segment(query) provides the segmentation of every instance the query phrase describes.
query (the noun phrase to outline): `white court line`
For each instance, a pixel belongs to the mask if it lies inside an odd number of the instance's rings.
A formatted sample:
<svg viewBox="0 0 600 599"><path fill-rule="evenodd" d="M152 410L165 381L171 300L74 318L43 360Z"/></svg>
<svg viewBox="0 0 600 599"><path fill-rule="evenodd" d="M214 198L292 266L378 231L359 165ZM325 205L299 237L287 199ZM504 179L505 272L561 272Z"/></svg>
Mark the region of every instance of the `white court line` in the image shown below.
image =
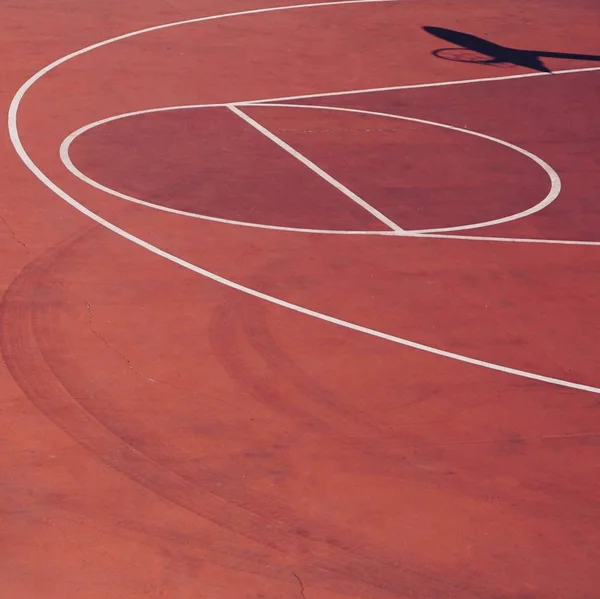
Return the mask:
<svg viewBox="0 0 600 599"><path fill-rule="evenodd" d="M322 178L368 212L377 219L394 231L402 231L404 230L387 217L330 175L273 133L235 106L230 104L228 108L247 123Z"/></svg>
<svg viewBox="0 0 600 599"><path fill-rule="evenodd" d="M542 72L526 73L503 76L446 81L440 82L403 85L360 89L331 92L325 92L292 96L288 96L258 100L259 101L237 102L238 105L249 103L250 104L269 103L310 99L326 98L331 97L370 93L394 91L431 88L480 83L513 80L535 77L563 75L570 74L600 71L600 67L587 67L575 69L557 70L550 73Z"/></svg>
<svg viewBox="0 0 600 599"><path fill-rule="evenodd" d="M73 163L69 154L70 146L79 136L96 127L121 119L153 113L174 110L196 109L218 107L227 107L231 109L234 105L210 104L208 105L186 105L131 112L106 118L86 125L69 135L62 143L59 151L61 159L66 168L75 176L91 186L116 197L154 209L183 216L240 226L308 233L354 235L390 235L392 231L347 231L323 229L310 229L286 227L218 218L179 210L147 202L112 189L95 181L80 171ZM428 229L417 231L403 231L399 228L394 230L394 234L447 232L466 230L485 227L522 218L541 210L554 201L560 192L560 180L557 174L545 161L524 149L504 141L484 134L442 123L392 114L328 106L283 104L266 104L260 103L255 105L265 109L271 106L289 108L329 110L385 117L443 128L478 137L505 146L526 156L544 169L550 180L550 191L544 199L527 210L498 219L452 227ZM276 143L294 155L300 156L299 160L308 162L309 167L337 187L347 191L352 199L357 198L372 210L375 210L322 170L272 134L268 133L276 139ZM263 129L268 131L242 112L244 120L249 119ZM247 102L244 106L253 106Z"/></svg>
<svg viewBox="0 0 600 599"><path fill-rule="evenodd" d="M543 209L549 205L559 196L561 189L561 181L559 175L551 166L538 156L520 147L506 141L481 133L447 124L421 119L379 112L337 107L299 104L261 103L255 105L263 107L273 106L277 107L302 108L338 111L399 119L437 127L467 134L499 144L526 156L540 166L546 173L550 180L550 190L542 200L533 206L523 211L504 217L481 222L458 226L427 229L408 231L412 233L437 233L468 230L492 226L509 222L529 216ZM249 106L254 104L244 104Z"/></svg>
<svg viewBox="0 0 600 599"><path fill-rule="evenodd" d="M519 238L484 236L466 235L444 234L409 232L406 236L418 238L447 239L451 240L487 242L504 242L521 243L540 244L559 245L600 247L600 241L561 240L557 239L531 238Z"/></svg>
<svg viewBox="0 0 600 599"><path fill-rule="evenodd" d="M19 134L18 117L20 105L27 91L40 79L53 69L71 59L111 43L146 32L154 31L179 24L198 22L242 14L251 14L296 8L299 6L286 6L196 19L149 28L120 36L87 47L72 53L51 63L30 77L18 90L11 102L8 114L8 128L11 141L17 154L30 171L47 187L63 200L81 213L107 229L156 255L168 260L202 276L248 295L311 317L358 332L461 362L486 368L503 373L514 375L567 388L600 394L600 388L520 370L450 352L408 340L308 309L239 284L184 260L157 247L135 236L93 212L75 199L57 185L35 164L25 149ZM382 0L346 0L342 2L301 5L302 7L338 4L350 4Z"/></svg>

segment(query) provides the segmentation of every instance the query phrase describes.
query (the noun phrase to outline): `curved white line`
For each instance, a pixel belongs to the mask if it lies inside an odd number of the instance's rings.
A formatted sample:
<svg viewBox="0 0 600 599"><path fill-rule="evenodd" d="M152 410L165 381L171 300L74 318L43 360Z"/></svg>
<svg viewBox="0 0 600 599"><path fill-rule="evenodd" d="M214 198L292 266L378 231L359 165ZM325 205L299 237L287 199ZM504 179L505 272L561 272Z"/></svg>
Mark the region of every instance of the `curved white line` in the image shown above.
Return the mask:
<svg viewBox="0 0 600 599"><path fill-rule="evenodd" d="M352 235L367 235L375 233L386 236L395 235L397 231L387 230L374 232L367 230L351 230L315 229L269 225L210 216L177 209L148 202L110 188L92 179L78 169L72 161L70 155L70 147L75 140L88 131L113 121L145 114L188 109L218 107L226 108L230 104L207 104L205 105L185 105L129 112L99 120L84 126L70 134L61 144L59 154L62 162L69 172L90 186L108 194L130 202L160 211L187 217L230 225L270 230L302 233Z"/></svg>
<svg viewBox="0 0 600 599"><path fill-rule="evenodd" d="M26 151L20 138L18 127L18 112L23 97L33 84L51 70L70 59L112 42L141 33L136 32L93 45L73 53L54 62L37 72L21 86L11 102L8 115L8 126L10 138L16 152L24 163L41 182L67 203L102 226L157 255L214 281L251 296L314 318L352 330L397 343L401 345L424 351L472 365L484 367L492 370L573 389L600 394L600 388L528 372L464 356L391 335L311 310L236 283L175 256L131 234L91 211L68 194L52 181L33 161ZM192 20L192 22L242 14L265 12L279 9L263 9L257 10ZM378 0L351 0L346 2L338 2L334 4L356 3L363 1L380 1ZM159 26L141 31L153 31L167 26ZM287 9L295 7L283 7Z"/></svg>
<svg viewBox="0 0 600 599"><path fill-rule="evenodd" d="M422 119L379 112L347 108L314 105L265 103L255 104L247 103L247 105L318 109L332 110L346 112L393 118L434 126L467 134L493 142L513 150L529 158L541 167L549 177L551 184L548 194L539 202L526 210L504 217L482 222L458 226L415 230L407 231L415 234L434 233L439 233L468 230L496 225L509 222L529 216L545 208L557 198L561 190L561 181L559 175L551 166L538 156L520 147L506 141L478 132L446 124Z"/></svg>
<svg viewBox="0 0 600 599"><path fill-rule="evenodd" d="M184 216L228 224L266 229L323 234L329 233L350 235L354 234L365 235L411 235L469 230L508 222L529 216L543 209L555 200L560 193L561 181L555 170L538 156L518 146L491 136L451 125L437 122L387 113L329 106L265 103L244 103L243 106L302 108L329 110L392 118L451 130L477 137L505 146L531 159L545 171L550 180L550 190L544 199L528 209L512 215L492 220L451 227L416 230L376 231L348 231L321 229L311 229L254 223L207 216L157 205L114 190L92 179L80 171L71 160L69 150L73 142L81 135L99 126L122 119L147 114L179 110L231 106L230 104L186 105L136 111L110 117L85 125L68 136L62 143L59 151L62 162L72 174L89 185L116 197L151 208Z"/></svg>
<svg viewBox="0 0 600 599"><path fill-rule="evenodd" d="M87 125L75 131L64 140L60 147L60 158L67 169L75 176L92 187L121 199L157 210L188 217L231 225L271 230L302 233L345 235L372 235L393 237L429 238L468 241L505 242L563 245L600 246L600 241L565 240L536 238L519 238L484 236L428 233L411 231L375 231L312 229L260 224L208 216L167 207L147 202L109 188L90 178L78 169L71 160L69 151L72 143L83 133L103 124L138 114L137 111L107 118ZM214 105L190 105L153 109L141 112L161 112L181 109L211 107L225 107L224 103Z"/></svg>

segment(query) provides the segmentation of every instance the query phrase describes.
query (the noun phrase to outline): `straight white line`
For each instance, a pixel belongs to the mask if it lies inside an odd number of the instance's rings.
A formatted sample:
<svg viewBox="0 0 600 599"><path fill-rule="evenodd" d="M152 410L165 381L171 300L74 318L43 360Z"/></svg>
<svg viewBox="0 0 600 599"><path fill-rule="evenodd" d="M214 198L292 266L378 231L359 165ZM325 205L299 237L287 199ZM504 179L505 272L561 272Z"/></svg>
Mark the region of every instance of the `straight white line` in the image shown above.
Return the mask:
<svg viewBox="0 0 600 599"><path fill-rule="evenodd" d="M231 111L242 119L273 142L345 195L381 222L394 231L403 231L403 229L375 208L361 198L295 149L245 113L232 103L227 106Z"/></svg>
<svg viewBox="0 0 600 599"><path fill-rule="evenodd" d="M519 243L546 244L596 247L600 246L600 241L594 241L565 240L555 239L533 238L520 238L502 237L446 234L423 233L410 231L402 236L418 238L447 239L454 239L464 241L508 242Z"/></svg>
<svg viewBox="0 0 600 599"><path fill-rule="evenodd" d="M600 71L600 67L589 67L585 68L561 70L554 71L551 73L542 72L526 73L495 77L457 80L429 83L401 85L395 86L373 88L369 88L332 92L319 93L263 99L257 101L239 102L235 103L239 105L248 103L257 104L297 100L322 98L340 96L381 92L442 87L459 85L512 80L535 77L560 75L589 72Z"/></svg>
<svg viewBox="0 0 600 599"><path fill-rule="evenodd" d="M385 117L433 126L470 135L502 145L527 157L541 167L549 177L550 183L550 189L545 197L541 201L527 209L511 215L487 221L451 227L416 230L408 231L414 233L441 233L468 230L487 227L517 220L538 212L548 206L559 196L561 189L561 181L559 175L551 166L538 156L524 149L509 142L478 132L438 122L387 113L332 106L325 106L306 104L292 104L264 103L255 104L264 107L272 106L276 107L326 110ZM243 106L255 105L248 103Z"/></svg>

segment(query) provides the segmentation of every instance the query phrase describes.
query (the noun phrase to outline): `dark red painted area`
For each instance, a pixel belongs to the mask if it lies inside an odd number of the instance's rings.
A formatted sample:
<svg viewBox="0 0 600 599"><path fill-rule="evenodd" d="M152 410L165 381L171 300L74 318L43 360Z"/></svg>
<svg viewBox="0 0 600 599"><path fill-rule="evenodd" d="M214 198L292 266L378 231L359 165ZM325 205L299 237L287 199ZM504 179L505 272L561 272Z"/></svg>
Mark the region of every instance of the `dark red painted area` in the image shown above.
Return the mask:
<svg viewBox="0 0 600 599"><path fill-rule="evenodd" d="M540 167L522 155L504 146L474 136L429 125L385 117L311 109L250 107L245 109L249 114L286 141L403 228L410 230L463 225L495 219L522 211L542 200L551 186L548 177ZM359 97L353 103L357 109L370 110L361 106ZM335 107L337 98L329 98L325 103Z"/></svg>
<svg viewBox="0 0 600 599"><path fill-rule="evenodd" d="M90 222L35 181L4 141L2 152L0 348L2 518L0 572L3 592L12 599L242 598L381 599L595 599L598 593L598 402L595 396L491 372L363 336L249 298L171 264ZM185 102L226 101L250 92L265 96L322 91L324 87L386 85L492 75L488 69L432 59L433 41L419 33L423 24L458 27L509 45L582 52L595 51L597 4L588 0L541 2L437 2L354 6L351 19L334 12L302 19L291 11L253 26L251 19L142 40L92 55L35 85L20 117L25 145L44 171L84 204L149 241L228 276L313 307L490 358L504 359L561 376L596 382L598 259L597 249L514 246L439 240L420 241L295 235L230 227L161 213L93 191L66 173L56 157L61 140L80 125L124 111ZM467 86L457 89L454 103L438 89L414 102L415 115L462 124L520 143L558 165L571 192L561 205L564 232L558 216L530 233L594 234L593 200L595 142L584 134L595 126L591 75L583 83L557 78L533 79L509 94L488 86L470 106ZM145 4L26 1L1 8L10 56L0 97L5 106L23 79L51 60L85 44L141 26L249 6L246 0L149 2ZM528 230L526 220L510 230Z"/></svg>
<svg viewBox="0 0 600 599"><path fill-rule="evenodd" d="M146 114L111 122L85 133L72 145L71 158L78 169L94 180L112 189L150 203L202 215L269 225L307 228L353 230L386 230L385 226L346 196L334 188L225 107L184 110Z"/></svg>

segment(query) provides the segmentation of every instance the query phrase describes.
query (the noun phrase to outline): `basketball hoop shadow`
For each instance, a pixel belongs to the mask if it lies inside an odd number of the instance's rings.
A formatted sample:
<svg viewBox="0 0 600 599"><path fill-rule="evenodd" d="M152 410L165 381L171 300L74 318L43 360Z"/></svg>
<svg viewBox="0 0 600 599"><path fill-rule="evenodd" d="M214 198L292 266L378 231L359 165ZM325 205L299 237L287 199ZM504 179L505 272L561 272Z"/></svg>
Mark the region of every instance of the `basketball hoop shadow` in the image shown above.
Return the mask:
<svg viewBox="0 0 600 599"><path fill-rule="evenodd" d="M422 30L439 39L456 45L455 47L443 48L435 50L431 53L438 58L458 62L472 63L501 68L523 67L540 72L551 73L550 68L543 62L542 58L554 58L585 61L600 62L600 55L583 54L534 50L527 50L503 46L474 35L440 27L424 26Z"/></svg>
<svg viewBox="0 0 600 599"><path fill-rule="evenodd" d="M472 63L499 68L513 68L517 65L513 63L496 59L480 53L476 51L468 49L456 47L450 47L446 48L441 48L432 52L432 55L441 59L454 62Z"/></svg>

